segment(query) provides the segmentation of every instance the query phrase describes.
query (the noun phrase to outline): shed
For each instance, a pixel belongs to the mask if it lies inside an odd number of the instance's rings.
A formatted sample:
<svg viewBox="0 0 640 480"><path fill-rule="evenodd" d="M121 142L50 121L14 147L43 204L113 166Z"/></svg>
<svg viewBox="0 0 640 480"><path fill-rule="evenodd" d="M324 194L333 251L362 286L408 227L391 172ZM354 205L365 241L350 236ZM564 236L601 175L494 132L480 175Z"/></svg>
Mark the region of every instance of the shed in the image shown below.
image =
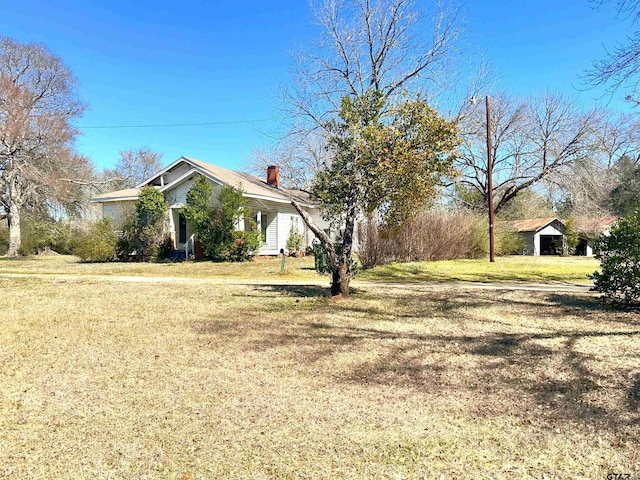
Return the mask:
<svg viewBox="0 0 640 480"><path fill-rule="evenodd" d="M554 217L540 218L501 222L501 226L506 229L519 233L523 236L525 243L525 248L522 254L535 256L544 255L559 255L563 253L566 245L566 226L558 219Z"/></svg>
<svg viewBox="0 0 640 480"><path fill-rule="evenodd" d="M576 248L575 254L582 256L592 256L594 252L593 250L595 239L601 235L608 235L613 224L618 218L614 216L607 216L609 217L595 218L577 218L575 221L575 229L578 233L579 237L579 242Z"/></svg>

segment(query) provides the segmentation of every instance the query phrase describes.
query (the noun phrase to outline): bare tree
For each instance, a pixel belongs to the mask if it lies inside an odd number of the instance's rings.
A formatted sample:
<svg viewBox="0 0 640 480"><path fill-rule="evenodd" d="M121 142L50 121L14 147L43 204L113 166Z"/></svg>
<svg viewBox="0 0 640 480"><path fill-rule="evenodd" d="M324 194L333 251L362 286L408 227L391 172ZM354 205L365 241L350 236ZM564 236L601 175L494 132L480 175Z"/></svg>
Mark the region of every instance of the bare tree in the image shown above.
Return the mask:
<svg viewBox="0 0 640 480"><path fill-rule="evenodd" d="M292 133L303 136L315 131L328 147L314 179L312 191L322 202L324 214L343 226L340 253L308 216L301 213L306 224L318 237L327 253L332 270L332 295L348 296L350 276L350 261L355 221L364 210L381 207L392 217L404 215L411 198L427 201L445 174L448 152L442 151L454 143L455 127L438 128L443 121L425 102L429 88L435 88L454 51L457 34L456 11L451 14L438 3L429 13L424 3L418 0L319 0L312 5L314 15L323 35L310 50L302 54L296 83L284 96L295 122ZM426 144L424 134L433 127L447 140L441 142L436 134ZM428 153L433 162L416 160ZM401 135L406 135L402 153L399 149ZM303 212L296 202L292 202L297 211ZM415 128L410 135L409 124ZM372 138L374 131L380 138ZM392 142L395 134L399 142ZM397 173L405 167L402 175Z"/></svg>
<svg viewBox="0 0 640 480"><path fill-rule="evenodd" d="M638 27L640 20L640 2L636 0L615 0L618 15L632 18L632 23L636 29L631 35L627 36L627 42L615 45L611 50L607 50L604 58L593 62L593 68L587 72L583 79L585 83L592 86L609 85L608 90L610 94L620 89L628 90L626 98L637 106L640 102L640 31ZM600 6L611 2L609 0L589 0L593 5Z"/></svg>
<svg viewBox="0 0 640 480"><path fill-rule="evenodd" d="M10 235L7 256L17 256L20 245L20 212L31 205L50 201L62 203L73 201L70 197L69 181L78 178L79 174L85 174L89 168L87 159L75 154L72 145L77 132L69 122L85 110L76 93L76 80L62 61L42 45L19 43L6 37L0 39L0 202L8 217Z"/></svg>
<svg viewBox="0 0 640 480"><path fill-rule="evenodd" d="M578 217L598 217L611 215L611 194L620 183L617 172L621 158L637 164L640 158L640 141L637 121L633 116L626 114L618 114L609 110L599 110L593 131L593 140L592 149L589 156L574 163L561 168L546 180L546 188L565 212Z"/></svg>
<svg viewBox="0 0 640 480"><path fill-rule="evenodd" d="M281 165L281 175L295 179L293 185L309 187L309 181L315 173L331 160L326 151L326 122L338 114L343 96L359 97L368 91L377 90L390 99L398 99L408 91L427 94L427 89L438 90L455 53L458 34L458 11L437 0L312 0L311 5L315 22L321 33L317 40L307 49L299 54L292 84L282 92L285 113L294 122L281 144L267 154L267 158ZM264 164L265 152L256 152L252 164Z"/></svg>
<svg viewBox="0 0 640 480"><path fill-rule="evenodd" d="M154 151L146 146L141 148L125 150L119 152L119 159L114 168L105 170L102 175L105 180L102 189L114 190L134 187L150 177L156 172L162 168L162 161L163 154Z"/></svg>
<svg viewBox="0 0 640 480"><path fill-rule="evenodd" d="M328 152L325 147L326 141L323 131L318 130L308 132L301 132L287 136L280 142L268 148L256 149L248 166L249 170L260 177L264 176L268 166L273 165L279 165L282 183L285 187L306 190L310 189L315 173L322 169L328 158Z"/></svg>
<svg viewBox="0 0 640 480"><path fill-rule="evenodd" d="M573 101L558 94L548 93L536 99L520 99L502 94L494 97L491 119L492 143L492 155L494 159L494 206L496 213L520 192L539 183L564 168L588 157L596 150L594 136L597 117L597 111L583 112L578 109ZM458 184L480 195L487 205L488 200L486 140L486 115L480 107L473 115L469 115L459 123L463 140L458 166L461 176Z"/></svg>

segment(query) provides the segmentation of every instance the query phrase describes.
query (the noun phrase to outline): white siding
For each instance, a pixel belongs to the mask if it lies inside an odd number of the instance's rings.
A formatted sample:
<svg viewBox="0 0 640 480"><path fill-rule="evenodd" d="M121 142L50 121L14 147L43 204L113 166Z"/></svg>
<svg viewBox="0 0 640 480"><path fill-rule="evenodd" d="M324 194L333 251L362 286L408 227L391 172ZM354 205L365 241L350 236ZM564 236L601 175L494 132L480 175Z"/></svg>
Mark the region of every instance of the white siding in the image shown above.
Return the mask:
<svg viewBox="0 0 640 480"><path fill-rule="evenodd" d="M546 226L537 232L538 235L564 235L564 231L560 231L559 229L555 227L553 223L551 224Z"/></svg>
<svg viewBox="0 0 640 480"><path fill-rule="evenodd" d="M166 186L178 178L183 175L193 167L185 163L182 163L173 168L172 171L167 172L163 175L164 177L164 183Z"/></svg>
<svg viewBox="0 0 640 480"><path fill-rule="evenodd" d="M111 217L113 220L114 226L116 229L120 229L126 211L130 209L134 208L135 201L122 201L120 202L108 202L102 203L102 217Z"/></svg>
<svg viewBox="0 0 640 480"><path fill-rule="evenodd" d="M186 196L194 182L196 178L192 178L183 182L175 188L165 191L165 195L170 206L171 205L186 205Z"/></svg>
<svg viewBox="0 0 640 480"><path fill-rule="evenodd" d="M267 214L267 218L268 220L266 245L265 246L270 249L275 249L279 254L280 247L278 243L279 236L278 233L278 215L274 212L262 212Z"/></svg>
<svg viewBox="0 0 640 480"><path fill-rule="evenodd" d="M165 195L170 206L171 205L179 205L183 206L186 205L186 198L187 194L194 183L196 178L200 174L194 174L194 176L184 181L178 185L174 188L169 189L165 191ZM220 192L221 187L211 182L214 188L213 196L215 200Z"/></svg>

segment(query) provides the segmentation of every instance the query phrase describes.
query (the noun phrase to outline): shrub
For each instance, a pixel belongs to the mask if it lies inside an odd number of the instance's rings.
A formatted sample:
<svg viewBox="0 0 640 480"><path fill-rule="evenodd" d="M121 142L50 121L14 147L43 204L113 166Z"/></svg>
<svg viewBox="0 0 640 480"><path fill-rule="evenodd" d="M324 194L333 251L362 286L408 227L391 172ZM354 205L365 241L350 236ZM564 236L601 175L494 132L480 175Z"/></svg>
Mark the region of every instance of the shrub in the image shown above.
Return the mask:
<svg viewBox="0 0 640 480"><path fill-rule="evenodd" d="M514 255L522 255L526 245L525 239L522 234L511 230L500 228L496 228L495 233L495 252L497 256Z"/></svg>
<svg viewBox="0 0 640 480"><path fill-rule="evenodd" d="M250 231L241 231L237 230L233 232L233 241L228 256L228 260L233 261L238 261L240 262L249 260L257 251L260 245L261 238L260 232L256 230Z"/></svg>
<svg viewBox="0 0 640 480"><path fill-rule="evenodd" d="M159 246L165 241L168 234L167 221L167 217L168 205L162 192L153 187L149 186L141 188L135 209L136 213L136 220L135 229L138 242L138 254L142 260L157 259L159 252L163 250Z"/></svg>
<svg viewBox="0 0 640 480"><path fill-rule="evenodd" d="M596 258L601 262L600 269L588 277L594 280L594 290L603 293L605 297L615 302L629 305L637 301L640 296L640 211L617 220L612 227L609 235L601 235L595 242Z"/></svg>
<svg viewBox="0 0 640 480"><path fill-rule="evenodd" d="M3 255L7 253L9 242L9 232L8 227L5 222L4 224L0 224L0 255Z"/></svg>
<svg viewBox="0 0 640 480"><path fill-rule="evenodd" d="M475 215L432 210L428 212L418 214L404 222L399 228L392 231L387 230L370 219L360 224L358 230L358 255L363 267L370 268L377 265L394 262L425 261L464 258L475 258L486 254L488 242L486 222Z"/></svg>
<svg viewBox="0 0 640 480"><path fill-rule="evenodd" d="M64 219L56 220L44 214L26 214L21 224L21 240L20 255L30 255L50 251L62 254L71 254L74 249L75 238L77 237L79 229L78 224L68 219Z"/></svg>
<svg viewBox="0 0 640 480"><path fill-rule="evenodd" d="M289 251L290 255L293 255L303 250L303 236L298 230L294 224L292 224L289 233L286 243L286 247Z"/></svg>
<svg viewBox="0 0 640 480"><path fill-rule="evenodd" d="M113 230L112 222L110 217L106 217L92 224L87 231L79 234L75 243L74 254L78 256L84 262L104 262L116 260L116 246L118 242L117 236Z"/></svg>
<svg viewBox="0 0 640 480"><path fill-rule="evenodd" d="M169 253L172 248L167 224L168 218L167 213L168 205L164 196L160 191L150 185L141 189L134 211L127 213L122 221L122 233L117 242L117 255L120 260L130 260L133 254L137 260L147 261L156 260Z"/></svg>
<svg viewBox="0 0 640 480"><path fill-rule="evenodd" d="M573 255L580 241L579 234L575 227L575 220L573 217L569 217L565 222L566 230L566 243L563 247L562 253L564 256L569 255Z"/></svg>
<svg viewBox="0 0 640 480"><path fill-rule="evenodd" d="M192 222L193 228L207 258L216 261L244 261L250 259L259 248L261 238L255 222L251 219L241 190L230 186L224 186L219 193L217 205L214 205L214 188L205 177L199 176L187 193L185 213L185 217ZM245 231L235 230L238 219L245 217Z"/></svg>

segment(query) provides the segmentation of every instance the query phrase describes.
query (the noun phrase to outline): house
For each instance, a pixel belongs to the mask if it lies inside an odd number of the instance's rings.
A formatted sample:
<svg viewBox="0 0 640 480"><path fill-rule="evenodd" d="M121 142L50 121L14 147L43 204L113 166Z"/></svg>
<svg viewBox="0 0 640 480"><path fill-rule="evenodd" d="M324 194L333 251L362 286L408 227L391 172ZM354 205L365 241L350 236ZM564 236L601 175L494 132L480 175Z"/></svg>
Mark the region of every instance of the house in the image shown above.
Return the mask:
<svg viewBox="0 0 640 480"><path fill-rule="evenodd" d="M523 236L525 243L523 254L536 256L543 255L558 255L563 253L566 243L566 227L561 221L556 218L541 218L511 221L500 222L501 227L507 230L519 233Z"/></svg>
<svg viewBox="0 0 640 480"><path fill-rule="evenodd" d="M609 217L597 218L577 218L574 227L579 236L579 242L575 254L583 256L592 256L595 239L601 235L608 235L613 224L618 218L610 215Z"/></svg>
<svg viewBox="0 0 640 480"><path fill-rule="evenodd" d="M139 189L145 186L153 186L163 192L169 204L169 224L173 245L176 250L183 250L187 247L193 247L192 228L183 211L186 204L186 196L198 175L206 177L214 186L214 195L218 194L224 185L229 185L241 189L250 209L255 213L255 220L262 234L262 243L258 255L276 255L285 249L291 227L303 235L304 246L310 245L315 235L306 227L298 213L290 203L294 199L311 217L316 224L325 230L329 228L328 223L321 218L318 207L310 198L309 193L303 190L285 189L280 184L279 169L276 165L268 167L266 178L262 179L250 174L231 170L210 164L193 158L181 157L134 188L105 193L92 198L91 202L100 205L102 217L111 216L117 224L123 218L123 212L137 201ZM244 220L240 219L237 229L244 230Z"/></svg>

